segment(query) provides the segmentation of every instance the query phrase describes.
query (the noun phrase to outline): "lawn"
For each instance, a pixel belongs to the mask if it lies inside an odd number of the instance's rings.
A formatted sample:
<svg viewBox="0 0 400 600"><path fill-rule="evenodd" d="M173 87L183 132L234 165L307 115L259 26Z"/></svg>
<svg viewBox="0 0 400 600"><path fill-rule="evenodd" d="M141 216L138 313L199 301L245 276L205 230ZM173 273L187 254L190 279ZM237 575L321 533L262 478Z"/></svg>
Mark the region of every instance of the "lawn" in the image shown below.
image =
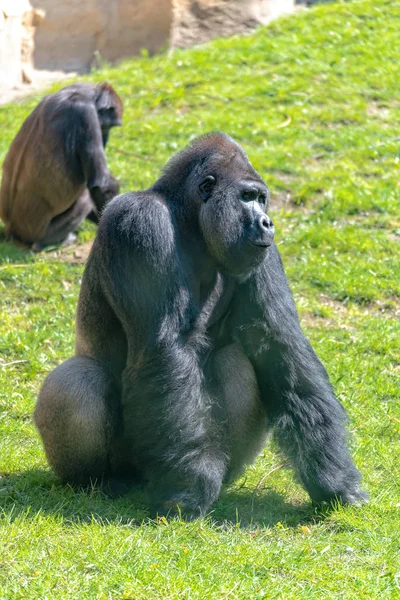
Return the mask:
<svg viewBox="0 0 400 600"><path fill-rule="evenodd" d="M329 4L282 19L246 37L217 40L205 46L151 58L146 55L113 68L106 65L86 79L93 81L109 80L125 101L124 127L112 133L107 155L112 172L120 178L124 191L150 186L168 157L196 135L212 130L224 130L241 143L273 192L271 213L277 229L277 239L305 331L328 370L338 395L349 413L352 451L371 499L365 507L338 507L332 510L314 508L271 442L239 481L224 491L207 519L191 523L162 519L157 522L148 520L145 495L140 491L112 501L95 488L89 493L62 487L48 467L31 415L44 375L73 353L75 311L86 248L95 235L94 225L84 225L74 248L34 255L0 240L0 599L250 599L400 598L400 111L400 2L396 0L355 1ZM0 108L0 163L22 122L43 94Z"/></svg>

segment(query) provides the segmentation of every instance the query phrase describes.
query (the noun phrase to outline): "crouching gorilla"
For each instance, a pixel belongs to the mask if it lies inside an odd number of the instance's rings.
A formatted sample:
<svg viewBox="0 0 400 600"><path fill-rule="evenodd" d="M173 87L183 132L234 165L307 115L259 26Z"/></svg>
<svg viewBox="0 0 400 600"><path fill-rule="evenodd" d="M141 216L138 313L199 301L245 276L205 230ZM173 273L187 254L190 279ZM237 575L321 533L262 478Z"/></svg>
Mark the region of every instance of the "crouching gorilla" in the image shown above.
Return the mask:
<svg viewBox="0 0 400 600"><path fill-rule="evenodd" d="M75 83L45 97L27 118L13 141L3 164L3 174L0 192L0 216L6 225L6 235L33 246L33 250L38 251L51 244L70 243L75 237L73 233L85 218L97 223L101 212L108 201L119 193L119 185L108 169L104 150L111 128L120 125L123 112L122 102L112 86L105 82L100 84Z"/></svg>
<svg viewBox="0 0 400 600"><path fill-rule="evenodd" d="M153 515L177 509L192 517L203 515L218 497L222 484L235 478L263 447L267 431L273 427L278 443L291 460L297 476L315 502L337 499L350 504L366 498L360 487L360 476L346 447L345 412L333 392L325 370L301 330L277 248L273 243L274 225L266 213L269 191L239 145L223 133L205 135L171 159L156 184L147 191L123 194L107 205L84 273L77 314L76 355L55 369L44 382L35 412L35 422L41 434L49 463L65 483L86 484L91 480L147 482Z"/></svg>

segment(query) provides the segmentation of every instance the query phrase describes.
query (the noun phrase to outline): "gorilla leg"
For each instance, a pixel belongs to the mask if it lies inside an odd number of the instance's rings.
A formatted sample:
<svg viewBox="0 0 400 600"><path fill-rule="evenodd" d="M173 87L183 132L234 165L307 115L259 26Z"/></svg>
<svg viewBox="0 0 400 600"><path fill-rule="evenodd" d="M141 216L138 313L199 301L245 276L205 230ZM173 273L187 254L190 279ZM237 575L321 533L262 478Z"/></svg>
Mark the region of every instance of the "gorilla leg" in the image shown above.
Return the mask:
<svg viewBox="0 0 400 600"><path fill-rule="evenodd" d="M107 477L111 474L112 464L115 460L114 450L116 438L121 435L122 420L118 389L99 361L90 358L78 356L67 360L48 375L41 389L34 415L35 423L42 437L49 464L64 482L81 485Z"/></svg>
<svg viewBox="0 0 400 600"><path fill-rule="evenodd" d="M174 427L179 427L179 435L167 435L158 441L154 423L160 428L159 410L152 414L150 401L144 404L146 419L150 418L151 427L141 428L141 437L148 445L151 440L151 449L159 458L163 455L169 459L150 466L150 494L152 498L152 514L174 514L177 504L186 518L202 516L217 498L222 483L231 481L240 474L246 465L254 460L266 439L267 427L266 413L260 401L257 381L252 365L243 352L239 344L232 344L210 354L205 369L206 396L211 399L211 417L209 422L205 411L204 420L198 417L202 411L199 405L190 407L190 397L185 395L185 404L167 408L173 419ZM141 411L135 410L136 422ZM135 422L128 414L127 422ZM188 430L182 435L184 426Z"/></svg>
<svg viewBox="0 0 400 600"><path fill-rule="evenodd" d="M86 190L71 207L64 212L58 215L51 220L43 237L33 245L33 251L39 251L46 246L56 244L60 244L68 239L68 235L75 231L86 217L94 211L95 207L88 191Z"/></svg>
<svg viewBox="0 0 400 600"><path fill-rule="evenodd" d="M231 481L241 474L246 465L252 463L265 443L267 434L267 419L265 410L261 402L256 376L252 366L239 344L234 343L221 349L211 356L211 372L210 383L213 396L218 399L215 409L215 418L225 421L225 449L229 457L228 471L225 481Z"/></svg>

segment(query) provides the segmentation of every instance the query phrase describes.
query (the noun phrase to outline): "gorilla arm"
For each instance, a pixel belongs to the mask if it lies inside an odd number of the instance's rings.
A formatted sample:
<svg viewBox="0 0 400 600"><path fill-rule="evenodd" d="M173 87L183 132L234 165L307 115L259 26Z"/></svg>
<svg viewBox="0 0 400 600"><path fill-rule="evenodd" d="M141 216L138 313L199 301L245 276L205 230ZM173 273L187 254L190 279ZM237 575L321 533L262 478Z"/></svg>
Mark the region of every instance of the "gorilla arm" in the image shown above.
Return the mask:
<svg viewBox="0 0 400 600"><path fill-rule="evenodd" d="M96 109L94 104L88 104L84 106L82 115L83 119L83 132L82 139L83 143L80 144L80 159L89 192L96 208L88 217L98 224L100 215L106 204L115 196L119 193L119 185L116 179L112 177L108 169L102 137L102 134Z"/></svg>
<svg viewBox="0 0 400 600"><path fill-rule="evenodd" d="M127 339L127 364L122 376L122 401L126 444L131 450L132 460L140 466L149 482L153 513L180 506L183 512L197 516L205 512L218 495L225 472L225 459L212 442L216 434L210 415L209 400L204 390L202 375L198 362L198 349L190 334L190 297L180 263L170 213L162 198L148 192L120 196L108 206L101 221L93 257L97 262L103 293L121 323Z"/></svg>
<svg viewBox="0 0 400 600"><path fill-rule="evenodd" d="M346 445L346 413L336 398L326 372L301 329L296 310L277 248L273 244L265 260L238 289L233 308L233 325L236 337L240 342L254 367L261 394L278 443L291 459L300 480L314 501L327 501L337 498L342 501L351 503L367 498L359 486L361 475L354 465Z"/></svg>

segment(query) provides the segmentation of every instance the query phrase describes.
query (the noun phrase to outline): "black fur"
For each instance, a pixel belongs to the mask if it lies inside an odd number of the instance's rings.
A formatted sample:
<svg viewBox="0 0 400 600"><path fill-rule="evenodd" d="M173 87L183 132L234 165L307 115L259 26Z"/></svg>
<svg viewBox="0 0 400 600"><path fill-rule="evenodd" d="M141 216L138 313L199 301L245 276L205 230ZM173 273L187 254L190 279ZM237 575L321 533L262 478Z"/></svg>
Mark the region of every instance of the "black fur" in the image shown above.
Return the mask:
<svg viewBox="0 0 400 600"><path fill-rule="evenodd" d="M78 308L76 355L47 376L34 414L50 463L63 480L84 485L90 479L141 479L147 482L153 515L178 507L191 517L204 514L219 494L222 483L235 478L262 448L267 430L273 428L279 445L291 460L301 482L315 501L338 499L348 503L366 499L359 486L361 478L346 447L345 412L336 399L324 369L301 330L277 248L273 243L273 223L266 215L269 192L238 144L223 134L204 135L170 161L154 186L146 191L122 195L110 203L104 213L84 275Z"/></svg>

